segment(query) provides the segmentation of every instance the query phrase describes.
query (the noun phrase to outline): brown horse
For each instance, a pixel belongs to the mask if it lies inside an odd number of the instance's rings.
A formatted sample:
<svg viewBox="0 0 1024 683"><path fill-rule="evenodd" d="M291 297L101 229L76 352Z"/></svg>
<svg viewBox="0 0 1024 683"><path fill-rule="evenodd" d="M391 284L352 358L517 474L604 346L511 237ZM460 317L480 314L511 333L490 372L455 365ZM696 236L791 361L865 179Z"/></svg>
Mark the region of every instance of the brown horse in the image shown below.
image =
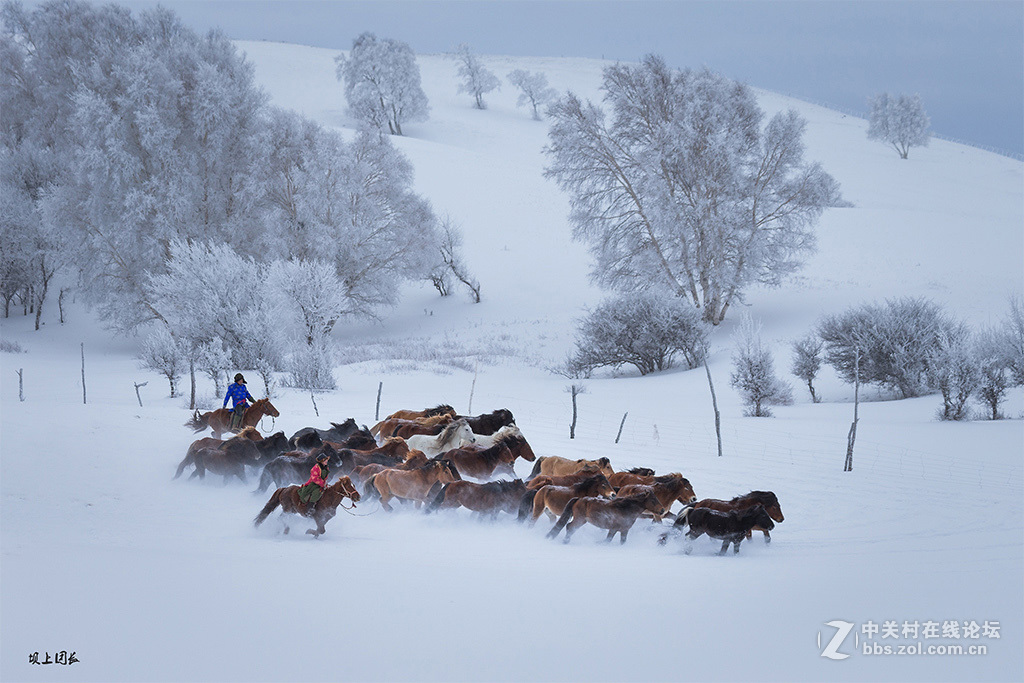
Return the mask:
<svg viewBox="0 0 1024 683"><path fill-rule="evenodd" d="M336 510L344 498L352 499L352 508L360 499L360 495L348 476L343 476L325 489L311 516L308 511L308 505L299 500L299 486L295 485L277 489L263 509L254 520L254 524L257 528L280 505L282 509L282 515L288 513L310 517L317 523L317 528L307 530L306 534L311 534L317 538L325 532L325 524L336 515ZM290 529L285 523L284 534L288 533Z"/></svg>
<svg viewBox="0 0 1024 683"><path fill-rule="evenodd" d="M187 466L192 465L196 468L189 479L197 477L204 478L206 469L225 476L225 482L229 476L237 476L245 482L244 465L257 466L261 456L256 440L261 439L258 431L250 426L232 438L225 440L209 438L200 439L192 443L188 449L186 455L179 465L173 479L179 478ZM223 452L223 457L216 456L216 451Z"/></svg>
<svg viewBox="0 0 1024 683"><path fill-rule="evenodd" d="M587 466L582 469L569 475L560 475L556 476L546 475L540 475L530 479L527 483L527 490L535 490L547 485L564 486L569 486L583 480L596 474L601 474L600 470L592 466Z"/></svg>
<svg viewBox="0 0 1024 683"><path fill-rule="evenodd" d="M407 410L400 410L393 413L369 430L376 436L381 432L380 427L385 421L392 420L414 420L420 418L425 418L434 417L440 415L447 415L455 419L456 411L450 405L442 404L437 406L419 411Z"/></svg>
<svg viewBox="0 0 1024 683"><path fill-rule="evenodd" d="M655 483L670 481L672 479L682 478L682 474L677 472L662 475L646 474L639 474L631 470L627 472L616 472L608 479L616 489L629 485L651 485Z"/></svg>
<svg viewBox="0 0 1024 683"><path fill-rule="evenodd" d="M193 429L197 433L207 428L211 429L214 437L219 439L222 434L230 431L232 411L227 408L223 408L201 414L197 409L193 416L185 425ZM256 425L266 415L277 418L280 414L267 397L256 401L245 409L242 421L242 428Z"/></svg>
<svg viewBox="0 0 1024 683"><path fill-rule="evenodd" d="M515 456L504 443L499 442L487 448L472 444L444 452L440 457L453 463L462 475L481 480L487 480L499 475L515 476L514 467Z"/></svg>
<svg viewBox="0 0 1024 683"><path fill-rule="evenodd" d="M562 515L549 533L547 538L555 538L564 526L566 529L565 543L569 542L576 530L588 522L597 527L608 530L606 542L610 542L616 533L620 533L620 543L624 545L629 530L643 512L657 513L661 508L661 503L653 493L646 492L635 496L610 499L591 497L574 499L568 502Z"/></svg>
<svg viewBox="0 0 1024 683"><path fill-rule="evenodd" d="M563 513L568 502L573 499L584 497L613 497L615 493L604 474L596 474L573 485L564 487L549 485L533 491L527 492L522 499L519 511L520 522L529 514L531 528L543 512L547 511L551 520L555 520Z"/></svg>
<svg viewBox="0 0 1024 683"><path fill-rule="evenodd" d="M514 423L514 417L510 410L504 409L499 409L489 413L476 416L467 416L457 415L454 419L465 419L469 424L475 434L483 436L491 435L503 427Z"/></svg>
<svg viewBox="0 0 1024 683"><path fill-rule="evenodd" d="M733 510L743 510L758 504L763 505L767 513L774 522L783 522L784 518L777 495L770 491L753 491L745 495L736 497L728 501L713 499L705 499L695 503L695 507L712 509L725 512ZM761 526L755 526L746 534L749 539L752 531L763 531L765 543L770 543L771 539L769 531L771 527L765 528Z"/></svg>
<svg viewBox="0 0 1024 683"><path fill-rule="evenodd" d="M571 474L589 466L596 468L609 479L614 473L607 456L594 460L583 459L572 460L558 456L542 456L536 460L536 464L527 479L528 480L540 475L554 475L552 476Z"/></svg>
<svg viewBox="0 0 1024 683"><path fill-rule="evenodd" d="M398 437L407 438L414 435L424 435L435 436L454 420L451 416L445 414L409 420L394 418L387 419L377 424L370 430L378 439L392 437Z"/></svg>
<svg viewBox="0 0 1024 683"><path fill-rule="evenodd" d="M689 481L681 477L672 477L667 481L659 481L652 484L632 484L621 487L617 492L617 496L628 496L649 491L656 495L663 506L663 511L655 517L655 521L660 522L662 517L668 514L673 503L678 500L685 506L696 502L696 497Z"/></svg>
<svg viewBox="0 0 1024 683"><path fill-rule="evenodd" d="M438 509L452 509L462 506L482 516L489 516L493 521L501 511L510 514L516 514L519 503L526 489L521 478L510 481L504 480L481 484L467 481L456 481L445 485L433 500L426 510L427 514Z"/></svg>
<svg viewBox="0 0 1024 683"><path fill-rule="evenodd" d="M410 470L387 469L370 477L364 486L364 493L369 496L379 495L382 507L389 512L394 509L388 504L391 499L396 498L415 501L418 507L422 503L427 501L428 495L435 484L444 485L460 479L458 471L449 463L435 459L422 467Z"/></svg>

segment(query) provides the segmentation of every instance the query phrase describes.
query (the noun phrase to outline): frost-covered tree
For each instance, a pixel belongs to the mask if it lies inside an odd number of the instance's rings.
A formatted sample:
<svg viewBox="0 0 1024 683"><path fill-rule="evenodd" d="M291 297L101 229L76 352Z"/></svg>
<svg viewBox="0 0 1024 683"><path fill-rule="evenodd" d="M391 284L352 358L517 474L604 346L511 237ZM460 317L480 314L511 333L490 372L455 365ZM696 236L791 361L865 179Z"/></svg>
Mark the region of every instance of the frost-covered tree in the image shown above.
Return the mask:
<svg viewBox="0 0 1024 683"><path fill-rule="evenodd" d="M793 401L792 388L775 375L773 355L762 343L759 324L755 324L749 316L744 316L739 329L732 359L733 369L730 378L731 385L739 391L748 410L745 414L754 417L768 417L772 415L768 405L790 405Z"/></svg>
<svg viewBox="0 0 1024 683"><path fill-rule="evenodd" d="M517 106L523 106L529 104L532 110L532 116L534 120L541 120L540 108L554 100L557 96L557 92L548 85L545 73L535 73L520 69L516 69L507 74L508 81L519 89L520 93L517 99Z"/></svg>
<svg viewBox="0 0 1024 683"><path fill-rule="evenodd" d="M168 379L170 386L170 397L174 399L177 395L177 389L178 381L184 371L188 368L187 351L184 344L170 332L166 325L158 323L153 325L153 331L143 340L140 359L143 367L159 373Z"/></svg>
<svg viewBox="0 0 1024 683"><path fill-rule="evenodd" d="M581 320L576 335L576 351L569 364L576 371L585 375L595 368L632 365L643 375L673 367L677 355L682 357L688 368L694 368L702 361L708 330L696 309L684 300L645 292L606 299Z"/></svg>
<svg viewBox="0 0 1024 683"><path fill-rule="evenodd" d="M1000 328L987 328L977 334L973 351L979 377L976 393L977 398L985 407L988 419L996 420L1002 417L1000 407L1012 382L1010 374L1011 361L1006 337Z"/></svg>
<svg viewBox="0 0 1024 683"><path fill-rule="evenodd" d="M804 120L792 110L774 115L767 123L749 88L706 70L670 70L659 56L647 56L640 65L616 65L605 69L602 84L607 111L570 93L547 109L552 123L546 173L570 194L573 237L588 243L595 260L591 278L601 285L626 292L652 288L686 299L702 309L705 320L717 325L749 285L777 286L815 246L814 226L825 209L841 202L838 183L817 164L803 160Z"/></svg>
<svg viewBox="0 0 1024 683"><path fill-rule="evenodd" d="M461 80L458 86L457 92L471 94L474 98L474 107L482 110L487 108L483 96L487 93L500 88L500 82L493 72L486 68L467 44L461 44L457 47L454 57L458 63L458 75Z"/></svg>
<svg viewBox="0 0 1024 683"><path fill-rule="evenodd" d="M479 281L470 272L462 254L463 235L461 231L449 216L441 223L438 247L439 254L441 261L440 272L435 268L431 270L432 276L437 276L443 279L449 274L464 285L469 291L474 303L481 303L481 287ZM440 290L441 288L435 280L435 286ZM442 292L442 297L446 294Z"/></svg>
<svg viewBox="0 0 1024 683"><path fill-rule="evenodd" d="M875 384L897 391L903 399L918 396L928 387L927 374L930 358L939 348L943 337L952 335L961 326L936 303L920 298L902 298L888 301L883 305L869 304L853 308L843 313L826 317L818 324L817 332L824 343L824 361L833 367L844 381L853 383L858 373L860 383Z"/></svg>
<svg viewBox="0 0 1024 683"><path fill-rule="evenodd" d="M821 366L823 343L816 335L810 334L792 343L793 355L791 372L797 377L806 383L814 403L820 402L820 398L816 393L813 383Z"/></svg>
<svg viewBox="0 0 1024 683"><path fill-rule="evenodd" d="M919 95L901 95L893 96L888 93L883 93L869 100L870 111L869 118L868 138L891 144L903 160L907 158L910 148L916 146L927 146L930 138L930 120L925 112Z"/></svg>
<svg viewBox="0 0 1024 683"><path fill-rule="evenodd" d="M378 38L372 33L364 32L353 40L353 46L347 57L341 54L336 57L336 74L339 81L344 81L346 98L352 117L394 135L402 135L402 125L408 122L426 121L429 113L428 100L421 86L420 72L414 53L408 44L394 39Z"/></svg>
<svg viewBox="0 0 1024 683"><path fill-rule="evenodd" d="M1007 317L1002 324L1002 336L1004 340L1007 358L1007 365L1011 376L1011 380L1015 386L1024 385L1024 300L1019 296L1012 296L1009 301L1010 309Z"/></svg>
<svg viewBox="0 0 1024 683"><path fill-rule="evenodd" d="M943 406L938 415L941 420L963 420L968 418L968 401L977 388L981 378L976 356L972 347L972 341L966 327L961 325L940 333L937 345L930 352L927 369L927 378L930 387L939 391L943 399Z"/></svg>

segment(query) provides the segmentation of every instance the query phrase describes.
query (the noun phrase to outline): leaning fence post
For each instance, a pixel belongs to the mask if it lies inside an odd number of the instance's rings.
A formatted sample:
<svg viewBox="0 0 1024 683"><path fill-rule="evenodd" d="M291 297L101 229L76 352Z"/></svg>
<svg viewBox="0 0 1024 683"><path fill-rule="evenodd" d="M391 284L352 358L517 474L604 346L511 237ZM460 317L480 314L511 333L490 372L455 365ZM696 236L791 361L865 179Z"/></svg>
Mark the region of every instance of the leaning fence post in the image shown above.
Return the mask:
<svg viewBox="0 0 1024 683"><path fill-rule="evenodd" d="M23 384L23 369L18 369L17 373L19 377L19 400L24 403Z"/></svg>
<svg viewBox="0 0 1024 683"><path fill-rule="evenodd" d="M624 424L628 415L628 410L623 416L622 420L621 420L617 435L615 439L615 444L619 443Z"/></svg>
<svg viewBox="0 0 1024 683"><path fill-rule="evenodd" d="M140 408L144 406L141 399L141 395L139 389L147 385L149 381L141 383L134 383L135 389L137 396L138 401Z"/></svg>
<svg viewBox="0 0 1024 683"><path fill-rule="evenodd" d="M83 400L83 404L87 404L86 395L86 387L85 366L84 345L84 341L81 344L82 376Z"/></svg>
<svg viewBox="0 0 1024 683"><path fill-rule="evenodd" d="M382 391L383 382L380 380L379 384L376 402L375 421L379 422L380 418L380 406Z"/></svg>

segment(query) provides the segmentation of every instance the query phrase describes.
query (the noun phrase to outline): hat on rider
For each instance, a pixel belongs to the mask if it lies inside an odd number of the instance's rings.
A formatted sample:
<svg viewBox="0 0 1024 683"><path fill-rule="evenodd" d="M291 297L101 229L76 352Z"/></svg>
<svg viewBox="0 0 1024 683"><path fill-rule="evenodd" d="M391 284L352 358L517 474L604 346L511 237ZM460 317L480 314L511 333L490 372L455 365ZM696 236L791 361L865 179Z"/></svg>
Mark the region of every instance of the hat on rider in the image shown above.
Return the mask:
<svg viewBox="0 0 1024 683"><path fill-rule="evenodd" d="M242 384L246 384L246 380L245 382L243 375L241 373L237 373L234 378L235 383L236 382L241 382Z"/></svg>
<svg viewBox="0 0 1024 683"><path fill-rule="evenodd" d="M322 453L316 457L316 461L319 462L324 461L328 461L329 457L327 453Z"/></svg>

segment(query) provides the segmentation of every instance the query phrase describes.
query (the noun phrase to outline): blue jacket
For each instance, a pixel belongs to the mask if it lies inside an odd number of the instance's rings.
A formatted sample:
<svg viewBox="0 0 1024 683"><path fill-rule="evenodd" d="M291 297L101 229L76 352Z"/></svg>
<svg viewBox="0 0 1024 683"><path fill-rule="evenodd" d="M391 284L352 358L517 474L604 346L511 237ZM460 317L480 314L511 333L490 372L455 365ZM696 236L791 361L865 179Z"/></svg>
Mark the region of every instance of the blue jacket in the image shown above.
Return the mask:
<svg viewBox="0 0 1024 683"><path fill-rule="evenodd" d="M238 407L240 403L244 404L247 400L255 402L255 399L249 393L245 385L234 381L229 387L225 396L223 407L226 407L228 400L231 399L233 409Z"/></svg>

